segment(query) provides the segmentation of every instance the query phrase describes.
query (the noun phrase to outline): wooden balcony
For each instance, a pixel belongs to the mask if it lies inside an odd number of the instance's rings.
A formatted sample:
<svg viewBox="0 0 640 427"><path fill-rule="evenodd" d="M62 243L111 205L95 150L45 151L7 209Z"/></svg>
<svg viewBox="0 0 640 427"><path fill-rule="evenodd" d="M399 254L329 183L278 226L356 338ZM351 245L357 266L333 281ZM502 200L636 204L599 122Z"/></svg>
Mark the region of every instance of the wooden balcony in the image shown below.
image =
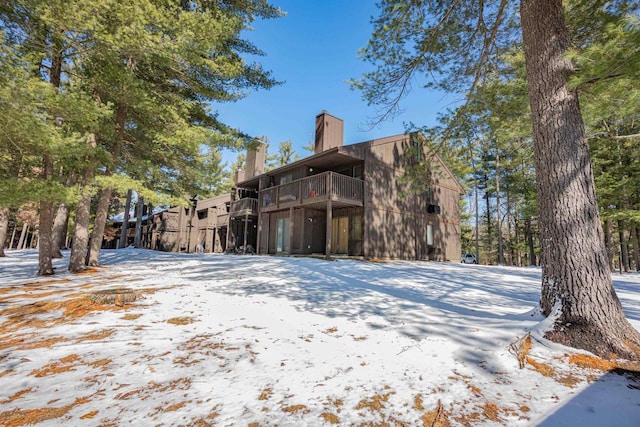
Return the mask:
<svg viewBox="0 0 640 427"><path fill-rule="evenodd" d="M260 209L264 212L300 206L325 205L328 200L332 200L335 206L362 206L364 194L364 181L332 172L326 172L288 183L262 190L259 195Z"/></svg>
<svg viewBox="0 0 640 427"><path fill-rule="evenodd" d="M233 217L243 216L247 215L252 216L257 216L258 212L258 199L252 198L244 198L239 200L238 200L231 203L230 212L230 216Z"/></svg>
<svg viewBox="0 0 640 427"><path fill-rule="evenodd" d="M216 207L217 212L216 225L219 226L223 226L228 224L229 220L229 213L227 212L227 208L225 204L221 204Z"/></svg>

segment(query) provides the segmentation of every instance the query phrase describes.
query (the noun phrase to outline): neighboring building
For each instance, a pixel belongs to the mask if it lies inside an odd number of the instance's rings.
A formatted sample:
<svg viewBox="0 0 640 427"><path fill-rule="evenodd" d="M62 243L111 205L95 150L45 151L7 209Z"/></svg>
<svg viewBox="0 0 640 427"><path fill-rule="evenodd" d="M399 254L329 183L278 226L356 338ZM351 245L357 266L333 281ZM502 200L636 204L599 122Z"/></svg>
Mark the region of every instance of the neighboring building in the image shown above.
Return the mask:
<svg viewBox="0 0 640 427"><path fill-rule="evenodd" d="M459 199L464 190L437 154L428 152L423 145L424 138L420 133L404 134L343 146L343 121L322 111L316 118L315 155L264 173L265 145L247 153L246 171L237 175L233 194L200 201L192 208L174 208L154 216L150 240L152 249L194 252L197 244L201 244L206 252L254 251L259 254L316 255L328 257L337 255L381 259L439 260L459 262L461 254ZM416 157L429 155L432 174L426 191L416 195L409 192L409 185L402 180L407 166L415 163Z"/></svg>
<svg viewBox="0 0 640 427"><path fill-rule="evenodd" d="M174 207L154 215L149 231L151 235L149 249L174 252L194 252L198 244L202 245L205 252L225 252L228 244L227 239L227 232L229 220L229 208L231 196L227 194L203 200L194 200L195 204L188 207Z"/></svg>

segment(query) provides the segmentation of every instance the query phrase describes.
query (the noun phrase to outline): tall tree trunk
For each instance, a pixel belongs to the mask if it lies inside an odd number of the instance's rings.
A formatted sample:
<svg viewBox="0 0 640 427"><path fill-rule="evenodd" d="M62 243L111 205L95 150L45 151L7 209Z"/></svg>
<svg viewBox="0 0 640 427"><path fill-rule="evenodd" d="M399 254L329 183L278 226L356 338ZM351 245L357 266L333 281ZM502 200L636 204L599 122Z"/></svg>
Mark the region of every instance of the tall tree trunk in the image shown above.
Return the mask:
<svg viewBox="0 0 640 427"><path fill-rule="evenodd" d="M626 319L612 284L596 199L593 173L577 93L568 88L566 79L573 69L566 55L570 45L569 32L565 24L562 0L521 0L521 18L529 96L531 105L539 208L543 266L542 275L541 309L544 314L557 316L552 330L546 332L545 337L553 341L590 351L602 357L616 356L637 359L640 355L633 350L640 348L640 335Z"/></svg>
<svg viewBox="0 0 640 427"><path fill-rule="evenodd" d="M86 270L86 259L88 240L88 233L90 216L91 194L87 185L85 185L82 190L83 194L76 208L74 231L68 270L73 273L77 273Z"/></svg>
<svg viewBox="0 0 640 427"><path fill-rule="evenodd" d="M52 263L52 236L53 214L53 203L46 200L40 201L39 224L39 236L40 240L39 253L39 267L37 275L41 276L52 275L54 274ZM42 177L44 181L49 182L52 180L53 172L53 159L48 155L43 155Z"/></svg>
<svg viewBox="0 0 640 427"><path fill-rule="evenodd" d="M69 205L63 202L58 207L56 215L54 220L52 233L53 251L53 258L62 258L61 249L66 248L66 244L68 231L68 225L70 210ZM72 186L74 182L73 174L69 173L66 183L67 188Z"/></svg>
<svg viewBox="0 0 640 427"><path fill-rule="evenodd" d="M17 226L15 222L14 223L12 234L10 239L8 248L9 250L13 249L13 244L15 239L15 235L17 230Z"/></svg>
<svg viewBox="0 0 640 427"><path fill-rule="evenodd" d="M90 243L88 265L91 266L95 266L99 265L99 256L102 245L104 232L109 208L111 202L112 192L112 188L104 188L100 193L96 216L94 223L94 228Z"/></svg>
<svg viewBox="0 0 640 427"><path fill-rule="evenodd" d="M139 196L136 205L136 218L135 231L134 246L137 248L141 247L142 231L142 213L144 209L144 201L143 197Z"/></svg>
<svg viewBox="0 0 640 427"><path fill-rule="evenodd" d="M0 257L5 257L5 253L4 250L6 245L7 235L9 220L9 216L10 208L6 207L2 207L0 210Z"/></svg>
<svg viewBox="0 0 640 427"><path fill-rule="evenodd" d="M487 233L487 245L485 251L487 259L487 264L491 264L493 263L491 249L493 247L492 232L492 225L490 209L490 194L488 190L489 179L485 174L485 195L486 211Z"/></svg>
<svg viewBox="0 0 640 427"><path fill-rule="evenodd" d="M634 221L632 221L631 226L631 234L630 232L631 237L633 253L634 267L636 271L640 271L640 245L638 231L637 223Z"/></svg>
<svg viewBox="0 0 640 427"><path fill-rule="evenodd" d="M56 215L53 223L52 234L52 243L53 241L52 256L55 258L62 258L61 249L65 248L67 232L68 232L68 223L70 211L69 206L65 203L61 203L58 207Z"/></svg>
<svg viewBox="0 0 640 427"><path fill-rule="evenodd" d="M24 241L26 240L26 236L28 228L29 228L27 224L23 223L21 230L20 236L18 242L16 249L20 250L23 249Z"/></svg>
<svg viewBox="0 0 640 427"><path fill-rule="evenodd" d="M130 210L132 195L132 190L127 190L126 202L124 212L123 223L121 229L120 244L120 248L124 248L127 246L128 238L128 228L130 216Z"/></svg>
<svg viewBox="0 0 640 427"><path fill-rule="evenodd" d="M501 204L500 190L499 167L499 153L496 153L496 203L497 225L498 251L498 265L504 265L504 253L503 244L502 227Z"/></svg>
<svg viewBox="0 0 640 427"><path fill-rule="evenodd" d="M55 273L52 266L53 250L52 235L53 219L53 202L46 200L40 200L39 227L39 237L40 241L39 250L39 264L38 275L51 275ZM51 65L50 70L50 84L56 88L60 88L62 70L63 56L63 44L60 31L54 29L52 37ZM53 173L54 161L50 154L43 154L42 179L46 182L50 182L53 178Z"/></svg>
<svg viewBox="0 0 640 427"><path fill-rule="evenodd" d="M102 245L104 232L106 225L108 213L113 193L113 189L109 187L101 189L94 225L94 231L91 238L88 261L88 266L95 266L99 265L99 258ZM107 167L104 175L111 175L119 159L119 155L121 147L125 140L125 124L128 110L126 105L120 104L117 109L115 119L116 131L118 135L118 139L111 149L112 164ZM128 208L126 211L128 216Z"/></svg>
<svg viewBox="0 0 640 427"><path fill-rule="evenodd" d="M615 269L614 264L614 254L615 250L613 242L612 223L611 219L606 219L604 222L604 228L605 246L607 253L609 267L611 272Z"/></svg>
<svg viewBox="0 0 640 427"><path fill-rule="evenodd" d="M618 229L620 248L620 270L628 273L630 272L629 261L628 241L627 241L625 233L625 221L621 220L618 220Z"/></svg>
<svg viewBox="0 0 640 427"><path fill-rule="evenodd" d="M536 261L534 241L532 227L531 220L530 216L525 219L525 230L529 253L529 266L535 266L537 265Z"/></svg>
<svg viewBox="0 0 640 427"><path fill-rule="evenodd" d="M93 170L92 157L91 153L86 160L87 164L83 177L82 196L76 208L74 234L69 262L69 271L75 273L86 270L86 264L89 236L90 209L91 203L91 194L89 186L93 177ZM96 149L96 144L95 135L89 134L87 138L87 144L90 149Z"/></svg>

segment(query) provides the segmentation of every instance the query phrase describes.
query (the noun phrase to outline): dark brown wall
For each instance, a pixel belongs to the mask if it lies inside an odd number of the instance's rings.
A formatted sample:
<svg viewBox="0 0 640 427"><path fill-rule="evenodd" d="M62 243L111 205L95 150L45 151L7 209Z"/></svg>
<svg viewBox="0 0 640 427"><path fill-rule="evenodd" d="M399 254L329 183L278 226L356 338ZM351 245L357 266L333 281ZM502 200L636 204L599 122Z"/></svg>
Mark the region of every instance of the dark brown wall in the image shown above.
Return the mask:
<svg viewBox="0 0 640 427"><path fill-rule="evenodd" d="M436 176L431 187L431 198L425 193L416 194L411 192L408 183L404 182L405 166L409 160L405 154L409 146L408 136L401 135L376 141L364 147L366 188L365 193L365 257L372 258L429 259L460 261L459 188L437 157L432 161L440 165L441 175ZM440 214L432 214L427 211L427 204L440 205ZM430 224L432 229L433 245L427 245L427 228Z"/></svg>

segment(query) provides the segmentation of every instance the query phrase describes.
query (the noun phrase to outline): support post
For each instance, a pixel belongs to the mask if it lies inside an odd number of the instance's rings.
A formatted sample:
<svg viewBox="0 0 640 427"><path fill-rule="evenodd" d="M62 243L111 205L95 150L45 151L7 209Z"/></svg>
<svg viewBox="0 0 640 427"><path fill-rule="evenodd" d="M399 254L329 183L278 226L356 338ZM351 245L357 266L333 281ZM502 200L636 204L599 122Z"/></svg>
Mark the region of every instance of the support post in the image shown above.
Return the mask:
<svg viewBox="0 0 640 427"><path fill-rule="evenodd" d="M261 243L262 225L262 214L259 210L259 208L258 208L257 227L256 246L255 251L256 255L261 253L260 248Z"/></svg>
<svg viewBox="0 0 640 427"><path fill-rule="evenodd" d="M294 208L290 206L289 219L289 238L288 246L289 250L287 254L292 255L293 249L293 242L294 220Z"/></svg>
<svg viewBox="0 0 640 427"><path fill-rule="evenodd" d="M243 254L246 254L247 252L247 244L248 224L248 213L245 213L244 224L243 243Z"/></svg>
<svg viewBox="0 0 640 427"><path fill-rule="evenodd" d="M330 261L330 257L332 242L332 201L330 197L327 203L326 224L326 236L325 259Z"/></svg>

